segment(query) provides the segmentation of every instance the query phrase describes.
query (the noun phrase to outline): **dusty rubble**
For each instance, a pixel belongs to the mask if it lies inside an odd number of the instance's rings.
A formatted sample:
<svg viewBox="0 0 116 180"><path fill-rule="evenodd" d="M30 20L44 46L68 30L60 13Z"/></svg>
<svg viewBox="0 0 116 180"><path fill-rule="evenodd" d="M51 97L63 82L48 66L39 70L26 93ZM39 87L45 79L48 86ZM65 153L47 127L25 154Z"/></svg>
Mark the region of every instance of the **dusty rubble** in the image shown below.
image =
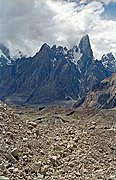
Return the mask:
<svg viewBox="0 0 116 180"><path fill-rule="evenodd" d="M0 180L45 180L98 180L96 179L104 180L106 179L111 180L116 180L116 118L115 120L116 111L115 109L106 111L104 110L99 111L97 110L69 109L57 107L47 108L27 108L25 107L14 110L7 106L0 102Z"/></svg>

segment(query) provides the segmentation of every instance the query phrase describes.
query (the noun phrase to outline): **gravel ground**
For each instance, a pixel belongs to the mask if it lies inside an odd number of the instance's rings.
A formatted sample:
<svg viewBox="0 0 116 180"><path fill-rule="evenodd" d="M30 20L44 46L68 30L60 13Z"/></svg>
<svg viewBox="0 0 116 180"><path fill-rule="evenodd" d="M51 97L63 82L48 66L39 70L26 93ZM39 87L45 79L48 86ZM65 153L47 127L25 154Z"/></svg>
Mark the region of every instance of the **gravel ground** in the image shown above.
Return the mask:
<svg viewBox="0 0 116 180"><path fill-rule="evenodd" d="M116 113L116 109L106 110L100 110L65 108L59 107L37 108L21 107L13 109L2 103L0 103L0 180L62 180L116 180Z"/></svg>

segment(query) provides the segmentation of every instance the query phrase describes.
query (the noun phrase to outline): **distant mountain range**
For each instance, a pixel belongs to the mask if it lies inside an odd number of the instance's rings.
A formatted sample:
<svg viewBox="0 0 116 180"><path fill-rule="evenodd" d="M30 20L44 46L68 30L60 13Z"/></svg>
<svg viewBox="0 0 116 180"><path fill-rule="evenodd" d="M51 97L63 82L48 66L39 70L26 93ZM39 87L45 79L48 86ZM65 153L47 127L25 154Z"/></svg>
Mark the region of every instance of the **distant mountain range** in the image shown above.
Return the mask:
<svg viewBox="0 0 116 180"><path fill-rule="evenodd" d="M116 72L116 60L112 53L107 54L102 56L101 60L96 60L93 56L93 52L91 48L89 37L87 34L86 36L82 37L78 46L77 45L70 49L66 47L58 46L54 45L51 47L45 43L42 46L39 52L38 52L32 57L26 57L19 51L15 52L15 57L11 56L8 48L2 44L0 44L0 99L10 103L27 104L41 104L72 100L79 100L85 97L89 91L103 80L111 75Z"/></svg>

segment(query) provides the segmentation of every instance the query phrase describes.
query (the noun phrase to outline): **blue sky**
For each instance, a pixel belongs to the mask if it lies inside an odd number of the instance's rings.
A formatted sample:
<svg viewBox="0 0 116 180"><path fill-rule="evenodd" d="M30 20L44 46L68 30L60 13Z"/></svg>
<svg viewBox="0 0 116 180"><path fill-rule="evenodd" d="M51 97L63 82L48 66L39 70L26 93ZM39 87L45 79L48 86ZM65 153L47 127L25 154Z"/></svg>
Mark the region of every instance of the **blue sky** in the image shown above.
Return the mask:
<svg viewBox="0 0 116 180"><path fill-rule="evenodd" d="M109 3L109 4L104 6L105 8L105 12L103 13L105 17L106 16L108 19L115 20L116 22L116 3Z"/></svg>
<svg viewBox="0 0 116 180"><path fill-rule="evenodd" d="M89 35L93 51L95 58L100 59L102 55L111 52L116 56L116 0L29 0L0 0L0 41L5 44L11 49L19 49L28 55L34 55L44 42L48 43L51 47L54 44L59 45L66 46L70 48L78 44L80 40L85 34Z"/></svg>

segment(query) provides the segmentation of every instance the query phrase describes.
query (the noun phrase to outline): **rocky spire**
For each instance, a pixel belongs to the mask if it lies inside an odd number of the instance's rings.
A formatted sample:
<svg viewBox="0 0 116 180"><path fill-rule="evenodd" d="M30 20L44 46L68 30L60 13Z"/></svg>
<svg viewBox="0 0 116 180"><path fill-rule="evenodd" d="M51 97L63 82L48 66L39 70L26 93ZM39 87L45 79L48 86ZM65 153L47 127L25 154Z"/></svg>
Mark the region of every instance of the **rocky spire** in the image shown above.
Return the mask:
<svg viewBox="0 0 116 180"><path fill-rule="evenodd" d="M79 46L81 53L83 53L87 50L90 50L91 52L91 47L89 37L90 36L86 35L85 36L84 35L80 41Z"/></svg>
<svg viewBox="0 0 116 180"><path fill-rule="evenodd" d="M86 35L85 36L84 35L80 41L79 45L80 51L82 54L82 56L78 63L79 68L82 74L85 74L87 71L93 60L93 52L92 51L90 42L89 37L90 36Z"/></svg>

